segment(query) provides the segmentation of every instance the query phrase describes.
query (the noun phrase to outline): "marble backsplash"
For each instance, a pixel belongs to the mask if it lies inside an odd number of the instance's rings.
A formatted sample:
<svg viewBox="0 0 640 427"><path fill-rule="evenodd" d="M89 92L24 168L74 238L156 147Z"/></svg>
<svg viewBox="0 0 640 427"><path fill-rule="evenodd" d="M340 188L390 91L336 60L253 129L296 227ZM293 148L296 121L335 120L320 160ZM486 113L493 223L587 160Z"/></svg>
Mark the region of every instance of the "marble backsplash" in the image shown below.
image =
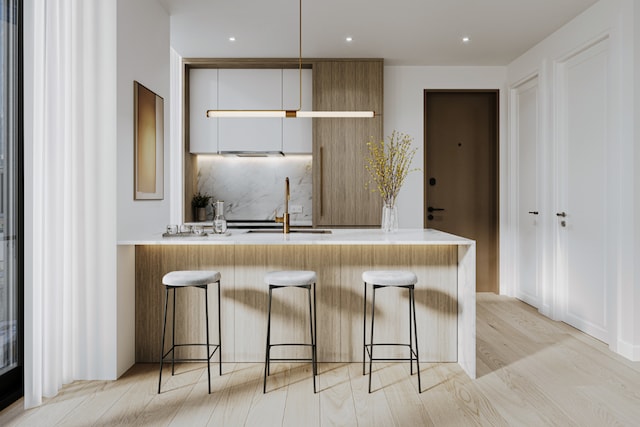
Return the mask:
<svg viewBox="0 0 640 427"><path fill-rule="evenodd" d="M281 216L284 207L285 178L290 177L290 199L289 206L295 205L302 206L302 213L291 214L291 223L311 224L312 216L312 155L290 155L283 157L229 157L213 155L198 155L198 176L197 187L199 191L213 196L213 201L222 199L225 203L225 216L227 220L274 220L274 210ZM208 220L212 220L212 209L210 205L207 209Z"/></svg>

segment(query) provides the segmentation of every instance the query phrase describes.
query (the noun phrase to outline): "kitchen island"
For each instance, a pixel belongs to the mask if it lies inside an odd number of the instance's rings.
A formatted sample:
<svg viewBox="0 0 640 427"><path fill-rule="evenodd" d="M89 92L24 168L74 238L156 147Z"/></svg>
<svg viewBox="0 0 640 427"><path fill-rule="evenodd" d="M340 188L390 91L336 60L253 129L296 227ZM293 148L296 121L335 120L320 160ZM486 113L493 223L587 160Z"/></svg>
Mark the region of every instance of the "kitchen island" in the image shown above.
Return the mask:
<svg viewBox="0 0 640 427"><path fill-rule="evenodd" d="M475 378L475 241L430 229L402 230L387 234L377 229L333 229L327 234L315 230L299 231L286 235L277 232L230 230L229 234L185 237L163 237L160 233L147 239L118 242L121 247L135 247L135 362L158 362L164 299L162 276L170 270L207 269L221 271L223 362L258 362L264 359L268 287L262 282L266 271L286 269L314 270L318 273L317 294L317 311L318 357L320 362L354 362L362 359L363 271L371 269L409 269L418 276L415 294L421 360L429 362L457 362L471 378ZM300 289L274 293L272 336L274 341L304 341L308 332L305 292ZM408 340L408 292L390 289L381 291L376 302L376 340ZM196 288L178 291L176 335L187 341L201 341L204 334L203 293ZM210 307L217 307L216 292L209 292ZM214 311L210 313L212 332L217 330ZM394 357L400 350L391 348L386 354Z"/></svg>

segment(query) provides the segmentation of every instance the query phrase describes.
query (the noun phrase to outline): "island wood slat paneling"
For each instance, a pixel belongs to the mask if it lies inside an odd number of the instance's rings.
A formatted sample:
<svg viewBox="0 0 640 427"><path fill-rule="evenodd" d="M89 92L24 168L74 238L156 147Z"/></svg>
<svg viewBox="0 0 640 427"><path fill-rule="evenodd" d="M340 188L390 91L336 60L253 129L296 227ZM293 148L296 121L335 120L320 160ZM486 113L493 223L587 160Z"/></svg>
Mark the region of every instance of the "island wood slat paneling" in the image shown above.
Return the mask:
<svg viewBox="0 0 640 427"><path fill-rule="evenodd" d="M268 287L263 281L266 271L286 269L313 270L318 274L317 292L318 356L322 362L349 362L362 360L363 308L364 299L362 272L369 269L410 269L419 277L415 292L421 360L444 362L457 361L457 246L438 245L136 245L136 362L155 362L159 361L164 298L163 275L170 271L189 269L200 270L209 269L221 271L223 362L258 362L264 360ZM272 342L309 342L308 304L306 291L301 289L279 289L274 291L272 310ZM376 296L376 341L408 340L408 290L380 289ZM176 338L183 342L202 342L204 338L204 291L197 289L182 289L177 291L176 310ZM209 293L211 341L217 342L217 288L212 284ZM309 357L308 349L289 349L286 357ZM183 348L176 357L201 357L202 353ZM406 355L408 349L400 353L376 348L376 356L393 355ZM274 349L273 357L282 357L281 349ZM167 334L167 344L171 339L170 327ZM371 294L369 286L368 299L370 304Z"/></svg>

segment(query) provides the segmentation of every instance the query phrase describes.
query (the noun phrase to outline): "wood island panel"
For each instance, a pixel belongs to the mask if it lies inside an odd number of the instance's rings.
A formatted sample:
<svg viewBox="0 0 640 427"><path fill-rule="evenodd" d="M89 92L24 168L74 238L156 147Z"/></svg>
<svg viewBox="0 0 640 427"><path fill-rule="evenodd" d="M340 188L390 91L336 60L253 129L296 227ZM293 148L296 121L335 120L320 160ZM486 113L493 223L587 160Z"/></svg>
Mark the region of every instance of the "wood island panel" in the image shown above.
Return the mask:
<svg viewBox="0 0 640 427"><path fill-rule="evenodd" d="M234 247L216 246L146 246L136 246L136 362L156 362L160 360L160 348L165 294L162 278L164 274L176 270L215 270L221 272L221 307L223 346L223 360L231 361L233 356L234 330L233 304L229 304L225 290L234 283ZM204 342L204 291L196 288L178 289L176 295L176 339L183 343L192 342ZM210 285L208 293L210 337L212 342L217 342L217 290L215 285ZM167 334L165 340L165 352L170 346L172 334L170 323L172 311L172 290L169 297ZM201 357L203 353L184 348L176 352L176 357Z"/></svg>
<svg viewBox="0 0 640 427"><path fill-rule="evenodd" d="M420 356L423 361L449 362L458 360L458 251L457 246L449 245L136 245L136 362L155 362L159 361L164 297L164 288L161 284L162 276L169 271L185 269L210 269L221 271L222 300L223 360L230 362L260 362L264 360L268 288L263 279L267 271L283 269L315 270L318 275L317 289L318 357L320 362L349 362L362 360L362 327L363 293L362 272L368 269L409 269L417 274L416 297ZM274 291L274 302L272 308L272 342L299 341L308 342L308 306L306 290L279 289ZM388 342L393 339L405 340L408 336L408 291L384 288L376 293L376 338ZM204 307L201 289L184 289L178 291L176 333L182 342L200 342L204 336ZM209 288L211 341L217 341L217 297L215 285ZM308 357L308 350L300 349L292 357ZM193 352L185 352L180 356L201 357ZM376 349L376 356L385 354L383 349ZM281 357L277 348L271 356ZM170 343L170 330L166 338Z"/></svg>

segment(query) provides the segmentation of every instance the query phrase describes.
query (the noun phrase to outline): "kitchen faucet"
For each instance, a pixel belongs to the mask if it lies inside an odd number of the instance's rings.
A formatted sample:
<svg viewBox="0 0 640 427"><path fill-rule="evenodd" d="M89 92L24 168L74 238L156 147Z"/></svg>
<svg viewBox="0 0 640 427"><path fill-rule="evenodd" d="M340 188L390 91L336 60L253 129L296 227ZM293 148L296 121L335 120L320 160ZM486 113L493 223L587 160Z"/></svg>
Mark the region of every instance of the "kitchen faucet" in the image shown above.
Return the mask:
<svg viewBox="0 0 640 427"><path fill-rule="evenodd" d="M288 208L290 197L290 192L289 177L286 177L285 182L285 188L284 209L283 216L278 218L276 209L276 213L275 222L278 223L283 223L283 234L289 234L290 228L290 218Z"/></svg>

